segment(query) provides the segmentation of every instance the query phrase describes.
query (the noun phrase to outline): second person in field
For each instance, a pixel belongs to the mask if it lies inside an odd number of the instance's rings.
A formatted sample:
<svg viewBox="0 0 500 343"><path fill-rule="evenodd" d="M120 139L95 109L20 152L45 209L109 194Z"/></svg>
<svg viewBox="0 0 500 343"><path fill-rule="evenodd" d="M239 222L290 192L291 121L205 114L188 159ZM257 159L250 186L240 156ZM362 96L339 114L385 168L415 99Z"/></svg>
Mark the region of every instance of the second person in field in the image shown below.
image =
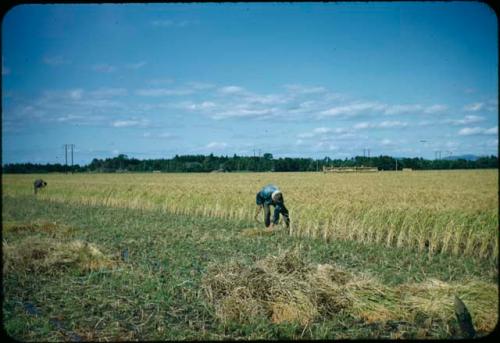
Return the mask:
<svg viewBox="0 0 500 343"><path fill-rule="evenodd" d="M264 208L264 221L266 228L270 229L279 222L279 215L282 215L287 228L289 227L290 220L288 211L284 204L284 200L282 192L276 186L272 184L268 184L261 189L256 195L256 201L257 207L255 215L255 220L257 220L259 214L262 208ZM270 216L271 211L270 208L271 205L274 206L274 214L272 222Z"/></svg>

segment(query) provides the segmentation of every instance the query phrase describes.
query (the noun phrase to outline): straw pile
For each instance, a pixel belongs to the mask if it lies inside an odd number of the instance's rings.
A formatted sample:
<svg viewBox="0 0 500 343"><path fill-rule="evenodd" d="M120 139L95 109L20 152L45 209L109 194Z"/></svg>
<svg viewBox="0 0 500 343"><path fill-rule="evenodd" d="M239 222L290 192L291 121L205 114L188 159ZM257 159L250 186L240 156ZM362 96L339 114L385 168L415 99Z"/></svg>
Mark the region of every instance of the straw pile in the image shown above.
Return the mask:
<svg viewBox="0 0 500 343"><path fill-rule="evenodd" d="M327 320L341 312L346 313L367 323L387 323L397 321L407 322L422 328L423 336L426 330L431 330L433 325L450 326L455 320L453 305L453 296L457 295L465 302L471 313L477 332L488 333L494 329L498 316L498 289L496 285L478 281L463 282L453 284L431 279L425 282L404 284L393 287L387 286L372 277L352 274L335 265L307 265L297 249L282 252L277 256L269 256L249 266L233 261L224 266L216 265L210 266L203 280L202 286L209 301L214 307L216 315L222 322L235 321L243 323L250 322L259 318L266 318L273 323L292 322L305 326L315 321Z"/></svg>
<svg viewBox="0 0 500 343"><path fill-rule="evenodd" d="M111 259L104 255L95 245L78 240L70 242L60 242L50 238L43 238L36 236L31 236L15 243L9 243L3 242L3 270L4 274L9 272L44 273L53 273L71 268L75 268L82 272L111 267L114 263Z"/></svg>
<svg viewBox="0 0 500 343"><path fill-rule="evenodd" d="M448 283L433 279L429 279L422 283L416 284L406 284L402 285L398 288L402 301L402 307L408 309L407 320L412 321L418 317L427 316L429 322L439 320L446 322L455 319L453 296L457 295L466 305L472 316L474 326L476 331L486 333L493 330L498 320L498 285L473 280L461 283Z"/></svg>
<svg viewBox="0 0 500 343"><path fill-rule="evenodd" d="M203 281L203 288L210 302L215 305L216 315L223 321L235 320L242 322L248 322L261 317L269 318L273 323L296 322L306 325L319 317L338 312L349 305L344 286L347 274L334 266L326 265L320 265L312 268L304 263L297 249L283 252L278 256L271 256L257 262L254 266L246 267L237 262L233 262L225 266L212 265Z"/></svg>

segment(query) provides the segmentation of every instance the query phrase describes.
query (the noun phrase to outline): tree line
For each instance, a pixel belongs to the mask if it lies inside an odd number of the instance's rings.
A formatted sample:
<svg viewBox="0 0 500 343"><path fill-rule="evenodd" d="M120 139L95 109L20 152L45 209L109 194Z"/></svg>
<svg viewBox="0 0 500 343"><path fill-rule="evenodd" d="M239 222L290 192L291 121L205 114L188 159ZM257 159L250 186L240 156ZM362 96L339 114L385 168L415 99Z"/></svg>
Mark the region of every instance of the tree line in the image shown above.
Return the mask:
<svg viewBox="0 0 500 343"><path fill-rule="evenodd" d="M282 172L322 171L323 167L375 167L381 170L400 170L404 168L410 168L414 170L467 169L498 168L498 157L493 155L480 157L476 160L456 159L441 159L431 160L420 158L396 158L384 155L373 157L356 156L351 158L339 159L333 159L326 157L322 159L302 158L274 158L272 154L266 153L262 156L237 156L236 154L231 157L226 156L202 155L177 155L170 159L149 159L141 160L122 154L112 158L100 159L94 158L90 164L81 166L77 164L72 166L68 166L60 164L44 164L20 163L6 164L2 166L3 173L30 173L69 172L199 172L265 172L269 171Z"/></svg>

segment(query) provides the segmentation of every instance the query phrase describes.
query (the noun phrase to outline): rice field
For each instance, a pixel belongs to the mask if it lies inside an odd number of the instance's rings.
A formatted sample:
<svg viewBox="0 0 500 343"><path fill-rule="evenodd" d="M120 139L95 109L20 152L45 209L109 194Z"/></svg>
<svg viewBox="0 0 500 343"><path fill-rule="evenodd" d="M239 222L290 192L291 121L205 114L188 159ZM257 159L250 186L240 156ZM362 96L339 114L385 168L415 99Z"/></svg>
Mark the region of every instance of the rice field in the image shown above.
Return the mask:
<svg viewBox="0 0 500 343"><path fill-rule="evenodd" d="M493 332L498 320L498 171L474 171L348 174L297 173L164 174L90 174L2 175L2 214L3 308L4 328L9 336L19 341L89 341L339 339L444 339L465 337L454 314L454 297L459 297L467 305L478 338ZM293 224L288 231L281 226L268 231L254 221L255 193L268 182L281 187ZM39 176L48 182L48 187L33 195L32 181Z"/></svg>
<svg viewBox="0 0 500 343"><path fill-rule="evenodd" d="M107 174L41 175L48 183L48 187L38 194L39 199L85 206L101 206L131 209L159 210L175 214L222 218L233 220L253 220L256 192L267 183L274 183L282 190L292 221L289 232L291 236L319 238L326 240L350 240L368 243L375 242L390 247L407 247L430 254L445 253L497 260L498 256L498 170L470 170L464 171L439 171L385 172L360 174L310 173L238 173L216 174ZM33 193L32 182L36 176L3 175L3 193L8 196L26 196Z"/></svg>

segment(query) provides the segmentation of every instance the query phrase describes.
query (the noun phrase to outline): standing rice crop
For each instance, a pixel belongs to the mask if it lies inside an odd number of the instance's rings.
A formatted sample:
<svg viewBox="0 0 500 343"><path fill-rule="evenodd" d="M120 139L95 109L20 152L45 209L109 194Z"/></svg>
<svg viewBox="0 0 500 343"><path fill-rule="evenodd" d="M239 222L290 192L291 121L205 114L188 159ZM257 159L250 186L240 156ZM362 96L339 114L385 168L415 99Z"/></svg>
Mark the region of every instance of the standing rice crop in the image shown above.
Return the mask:
<svg viewBox="0 0 500 343"><path fill-rule="evenodd" d="M140 209L159 209L172 213L214 217L248 221L253 219L255 193L266 183L275 183L283 190L292 221L290 235L316 238L350 240L416 249L432 254L440 253L463 254L485 259L496 259L498 255L497 229L498 225L498 176L496 170L468 170L464 171L427 171L408 173L385 172L360 174L284 173L167 174L51 174L44 176L50 185L36 196L40 199L94 206L104 206ZM4 196L32 196L31 181L37 175L2 175Z"/></svg>

